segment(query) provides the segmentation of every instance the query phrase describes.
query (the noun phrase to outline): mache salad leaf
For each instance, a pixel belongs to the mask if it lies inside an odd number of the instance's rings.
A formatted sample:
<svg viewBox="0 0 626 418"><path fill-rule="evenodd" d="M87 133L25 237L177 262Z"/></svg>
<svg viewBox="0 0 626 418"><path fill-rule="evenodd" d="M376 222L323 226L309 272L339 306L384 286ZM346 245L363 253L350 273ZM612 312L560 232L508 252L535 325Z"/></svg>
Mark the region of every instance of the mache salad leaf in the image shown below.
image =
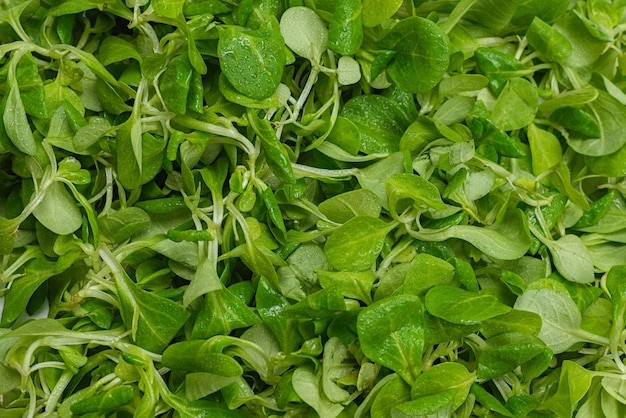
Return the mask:
<svg viewBox="0 0 626 418"><path fill-rule="evenodd" d="M622 417L626 415L626 178L626 2L614 0L294 1L261 0L5 0L0 8L0 417L425 417Z"/></svg>

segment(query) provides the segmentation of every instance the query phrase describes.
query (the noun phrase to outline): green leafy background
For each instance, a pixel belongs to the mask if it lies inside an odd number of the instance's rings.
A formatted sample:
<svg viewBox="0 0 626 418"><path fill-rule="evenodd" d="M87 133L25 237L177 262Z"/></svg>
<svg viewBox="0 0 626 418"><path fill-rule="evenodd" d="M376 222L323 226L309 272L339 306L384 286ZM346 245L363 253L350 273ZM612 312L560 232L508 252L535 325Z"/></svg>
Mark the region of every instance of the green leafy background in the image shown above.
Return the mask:
<svg viewBox="0 0 626 418"><path fill-rule="evenodd" d="M625 315L626 311L626 119L625 2L621 0L290 1L274 0L9 0L0 6L0 414L4 417L490 417L626 417Z"/></svg>

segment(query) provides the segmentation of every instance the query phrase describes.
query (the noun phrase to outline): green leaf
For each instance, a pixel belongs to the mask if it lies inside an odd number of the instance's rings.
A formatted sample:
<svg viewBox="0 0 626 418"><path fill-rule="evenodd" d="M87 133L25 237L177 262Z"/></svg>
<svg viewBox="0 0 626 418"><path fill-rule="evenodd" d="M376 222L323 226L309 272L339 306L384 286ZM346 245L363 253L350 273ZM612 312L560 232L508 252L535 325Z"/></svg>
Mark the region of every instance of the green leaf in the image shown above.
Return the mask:
<svg viewBox="0 0 626 418"><path fill-rule="evenodd" d="M141 56L134 45L128 41L118 36L111 36L104 39L99 49L99 58L101 63L105 66L129 59L134 59L140 63L143 60Z"/></svg>
<svg viewBox="0 0 626 418"><path fill-rule="evenodd" d="M538 335L542 326L542 321L540 316L533 312L512 309L508 313L487 319L481 323L481 334L486 338L490 338L504 333L513 332L519 332L532 335Z"/></svg>
<svg viewBox="0 0 626 418"><path fill-rule="evenodd" d="M264 324L269 327L277 338L283 351L288 353L294 351L302 339L296 328L296 320L287 317L282 313L289 305L286 298L282 295L265 279L261 277L255 297L257 311Z"/></svg>
<svg viewBox="0 0 626 418"><path fill-rule="evenodd" d="M188 56L184 55L178 55L171 59L168 65L159 78L159 86L161 95L168 109L179 115L183 115L186 113L188 96L193 72Z"/></svg>
<svg viewBox="0 0 626 418"><path fill-rule="evenodd" d="M120 312L125 325L131 332L131 337L136 344L145 349L157 353L163 351L180 330L191 314L175 302L140 288L124 273L115 275L115 281L118 295L121 305Z"/></svg>
<svg viewBox="0 0 626 418"><path fill-rule="evenodd" d="M351 155L356 156L361 148L360 135L357 126L350 120L342 116L338 116L332 129L327 138L326 142L323 143L317 148L321 150L330 143L336 145Z"/></svg>
<svg viewBox="0 0 626 418"><path fill-rule="evenodd" d="M533 174L537 176L551 169L561 161L562 157L562 150L559 140L550 132L539 128L531 122L528 126L528 141L530 146L532 161L532 166Z"/></svg>
<svg viewBox="0 0 626 418"><path fill-rule="evenodd" d="M366 356L399 374L407 382L413 382L421 369L421 359L424 347L424 324L422 303L418 297L413 295L400 295L374 303L360 312L357 319L357 330L362 350Z"/></svg>
<svg viewBox="0 0 626 418"><path fill-rule="evenodd" d="M334 418L340 414L344 408L340 404L334 403L329 400L321 389L320 379L314 371L312 367L302 366L295 369L292 379L292 384L295 391L300 398L314 409L319 416Z"/></svg>
<svg viewBox="0 0 626 418"><path fill-rule="evenodd" d="M451 226L441 231L433 232L423 232L418 235L420 239L428 241L441 241L451 238L457 238L467 241L490 257L503 260L514 260L522 256L527 252L530 245L530 239L525 222L525 218L520 211L515 210L508 212L503 223L494 224L492 227L479 227L467 225L457 225Z"/></svg>
<svg viewBox="0 0 626 418"><path fill-rule="evenodd" d="M552 280L546 279L536 282L525 291L516 301L514 305L515 309L533 312L541 316L542 320L542 327L538 336L554 353L558 354L567 350L582 339L578 334L582 320L581 314L573 300L564 288Z"/></svg>
<svg viewBox="0 0 626 418"><path fill-rule="evenodd" d="M399 145L400 151L419 152L432 141L441 137L442 136L432 121L428 118L421 116L411 123L411 124L402 135Z"/></svg>
<svg viewBox="0 0 626 418"><path fill-rule="evenodd" d="M536 88L527 80L520 78L515 78L508 81L499 96L492 113L493 120L502 130L507 131L524 128L534 120L538 107L538 97Z"/></svg>
<svg viewBox="0 0 626 418"><path fill-rule="evenodd" d="M269 122L265 119L260 119L254 110L248 109L248 117L251 125L254 130L263 144L266 160L272 171L281 182L288 184L294 184L296 181L287 150L283 146L277 136L275 131Z"/></svg>
<svg viewBox="0 0 626 418"><path fill-rule="evenodd" d="M423 210L424 206L438 210L442 210L447 207L442 200L438 189L431 183L427 180L417 175L402 173L391 175L385 182L385 188L389 204L389 210L394 217L398 216L398 211L404 209L403 207L397 207L399 202L403 199L408 199L413 201L413 205Z"/></svg>
<svg viewBox="0 0 626 418"><path fill-rule="evenodd" d="M394 373L386 376L375 386L368 400L372 397L370 412L372 417L377 418L391 415L393 407L410 399L410 387L399 375Z"/></svg>
<svg viewBox="0 0 626 418"><path fill-rule="evenodd" d="M37 145L32 131L30 127L17 83L13 83L6 97L6 103L4 107L3 117L4 129L15 147L26 154L34 156L37 152Z"/></svg>
<svg viewBox="0 0 626 418"><path fill-rule="evenodd" d="M245 30L231 26L226 27L221 30L218 45L218 52L220 60L220 66L224 75L236 90L245 95L256 100L266 99L274 93L280 83L286 59L284 51L284 43L278 28L278 23L274 18L268 21L267 27L257 30Z"/></svg>
<svg viewBox="0 0 626 418"><path fill-rule="evenodd" d="M328 45L330 49L342 55L353 55L359 50L363 38L362 15L362 5L360 0L339 0L336 5L329 25L328 40Z"/></svg>
<svg viewBox="0 0 626 418"><path fill-rule="evenodd" d="M504 29L508 25L514 14L518 6L519 0L513 0L499 1L497 0L477 0L469 9L463 17L480 25L496 31Z"/></svg>
<svg viewBox="0 0 626 418"><path fill-rule="evenodd" d="M378 0L364 0L362 5L363 13L363 25L367 27L374 27L384 22L393 16L403 4L401 0L386 1Z"/></svg>
<svg viewBox="0 0 626 418"><path fill-rule="evenodd" d="M328 260L332 267L338 270L357 271L363 271L373 267L383 246L384 240L389 230L387 224L380 219L368 216L356 216L337 229L327 240L324 246L324 252Z"/></svg>
<svg viewBox="0 0 626 418"><path fill-rule="evenodd" d="M295 6L287 9L283 14L280 21L280 33L284 39L285 44L294 52L302 57L306 58L318 63L322 54L326 49L328 40L328 30L326 25L319 16L312 9L302 6Z"/></svg>
<svg viewBox="0 0 626 418"><path fill-rule="evenodd" d="M381 205L379 197L368 189L359 189L337 195L321 202L318 206L319 210L333 222L344 223L357 216L367 216L377 218L381 212Z"/></svg>
<svg viewBox="0 0 626 418"><path fill-rule="evenodd" d="M3 327L9 327L16 321L25 310L29 301L37 289L46 281L51 277L62 272L62 270L57 270L56 263L40 259L36 259L28 264L24 272L24 276L12 282L12 286L4 296L4 303L2 309L2 320L0 324Z"/></svg>
<svg viewBox="0 0 626 418"><path fill-rule="evenodd" d="M202 340L194 340L175 343L168 346L164 351L162 357L163 365L171 369L182 370L196 372L204 372L223 377L237 377L242 375L243 370L239 363L231 357L225 354L214 352L209 344Z"/></svg>
<svg viewBox="0 0 626 418"><path fill-rule="evenodd" d="M530 334L519 332L510 332L501 334L486 340L486 346L481 352L478 359L477 378L490 380L509 372L538 356L544 351L549 350L540 339Z"/></svg>
<svg viewBox="0 0 626 418"><path fill-rule="evenodd" d="M554 263L557 269L562 276L567 279L579 283L591 283L595 280L593 261L582 240L577 235L567 234L555 241L546 241L546 245L550 251Z"/></svg>
<svg viewBox="0 0 626 418"><path fill-rule="evenodd" d="M193 326L192 337L198 339L208 338L212 336L222 334L227 335L234 329L249 327L260 322L259 318L255 314L244 302L227 289L213 291L206 294L203 307L198 314Z"/></svg>
<svg viewBox="0 0 626 418"><path fill-rule="evenodd" d="M99 223L102 233L110 238L114 242L119 243L129 238L134 234L145 228L150 221L150 218L146 212L139 208L134 207L120 209L119 211L112 211L99 219Z"/></svg>
<svg viewBox="0 0 626 418"><path fill-rule="evenodd" d="M339 286L334 286L328 287L309 295L304 299L288 307L285 311L285 315L289 317L316 319L324 319L335 315L339 312L346 311L346 304L344 300L343 295Z"/></svg>
<svg viewBox="0 0 626 418"><path fill-rule="evenodd" d="M450 125L461 122L465 119L473 108L475 102L475 98L464 96L454 96L443 103L435 113L434 112L433 119L437 124Z"/></svg>
<svg viewBox="0 0 626 418"><path fill-rule="evenodd" d="M560 374L557 392L541 404L538 409L554 411L558 416L571 416L576 409L577 404L584 396L590 388L593 375L593 373L574 362L566 359L563 363Z"/></svg>
<svg viewBox="0 0 626 418"><path fill-rule="evenodd" d="M566 59L572 53L572 46L566 37L553 28L539 17L535 17L532 21L526 33L526 37L530 45L540 52L550 61L560 62Z"/></svg>
<svg viewBox="0 0 626 418"><path fill-rule="evenodd" d="M447 36L436 24L429 20L417 16L413 16L397 22L379 43L382 48L395 51L396 54L387 69L389 76L401 89L411 93L424 93L430 90L437 84L448 69L449 59L449 48ZM364 23L365 21L365 5L364 7Z"/></svg>
<svg viewBox="0 0 626 418"><path fill-rule="evenodd" d="M132 402L134 398L135 392L134 388L129 385L121 385L113 388L102 394L84 399L72 404L70 408L74 414L81 415L98 412L112 411L122 407Z"/></svg>
<svg viewBox="0 0 626 418"><path fill-rule="evenodd" d="M182 14L185 1L183 0L152 0L151 4L154 9L155 13L160 16L170 18L176 19Z"/></svg>
<svg viewBox="0 0 626 418"><path fill-rule="evenodd" d="M599 39L589 32L588 28L581 16L574 13L568 13L554 23L552 27L567 39L570 43L572 47L571 52L563 64L573 67L579 67L592 64L602 54L605 43L605 41Z"/></svg>
<svg viewBox="0 0 626 418"><path fill-rule="evenodd" d="M60 235L66 235L72 233L82 226L82 215L75 201L61 182L55 181L45 190L43 198L33 211L33 215L47 228L53 232Z"/></svg>
<svg viewBox="0 0 626 418"><path fill-rule="evenodd" d="M411 396L412 400L406 403L396 406L397 409L407 414L425 414L425 410L430 415L444 408L437 408L441 405L448 407L450 411L453 411L463 404L467 397L471 386L474 382L476 378L475 374L468 371L462 364L451 362L444 362L428 368L416 379L411 388ZM441 402L437 399L441 398Z"/></svg>
<svg viewBox="0 0 626 418"><path fill-rule="evenodd" d="M514 417L514 415L493 395L477 383L471 385L470 391L475 397L477 402L482 406L498 413L504 416L509 417Z"/></svg>
<svg viewBox="0 0 626 418"><path fill-rule="evenodd" d="M347 347L342 344L339 338L333 337L328 340L324 347L324 352L322 378L322 387L325 394L330 401L336 403L342 403L348 401L350 397L350 393L337 384L338 380L344 377L354 370L353 366L344 360L348 360L350 356Z"/></svg>
<svg viewBox="0 0 626 418"><path fill-rule="evenodd" d="M358 63L354 58L347 56L342 56L337 63L337 79L340 85L351 85L356 83L360 80L361 76L361 71L360 67Z"/></svg>
<svg viewBox="0 0 626 418"><path fill-rule="evenodd" d="M508 313L512 308L500 302L493 295L483 295L473 292L468 291L448 285L440 285L432 288L426 293L424 301L425 306L428 312L434 316L441 318L449 322L457 324L465 324L469 325L479 323L487 319Z"/></svg>
<svg viewBox="0 0 626 418"><path fill-rule="evenodd" d="M439 285L450 284L455 276L455 268L448 262L432 255L424 253L418 253L414 257L406 274L404 285L404 292L421 296L428 290L433 287Z"/></svg>
<svg viewBox="0 0 626 418"><path fill-rule="evenodd" d="M27 114L37 118L44 118L48 117L46 106L44 105L45 101L44 83L39 73L39 69L33 57L30 53L26 53L19 61L16 66L15 76L18 86L24 109Z"/></svg>
<svg viewBox="0 0 626 418"><path fill-rule="evenodd" d="M508 80L518 77L525 68L523 64L512 56L494 49L481 47L475 50L475 58L479 71L489 79L489 88L495 95L499 96L506 84Z"/></svg>
<svg viewBox="0 0 626 418"><path fill-rule="evenodd" d="M369 270L361 272L342 272L324 271L318 270L317 274L320 285L324 288L329 288L335 286L340 290L344 297L360 300L368 305L372 303L371 293L373 284L376 279L376 276L373 271Z"/></svg>
<svg viewBox="0 0 626 418"><path fill-rule="evenodd" d="M595 157L608 155L617 151L625 145L626 139L621 133L621 128L626 121L626 110L621 103L607 93L600 91L597 99L587 105L588 112L596 118L599 130L599 136L595 137L589 137L578 132L572 132L569 138L568 143L575 151L581 154Z"/></svg>
<svg viewBox="0 0 626 418"><path fill-rule="evenodd" d="M223 285L218 276L215 263L210 260L205 258L198 266L196 271L191 280L191 282L185 291L183 298L183 306L186 308L196 299L207 293L222 289Z"/></svg>
<svg viewBox="0 0 626 418"><path fill-rule="evenodd" d="M404 132L409 125L408 121L397 104L391 99L378 95L365 94L351 99L345 104L342 110L341 115L355 124L359 131L360 136L361 150L366 153L393 152L399 150L399 142Z"/></svg>

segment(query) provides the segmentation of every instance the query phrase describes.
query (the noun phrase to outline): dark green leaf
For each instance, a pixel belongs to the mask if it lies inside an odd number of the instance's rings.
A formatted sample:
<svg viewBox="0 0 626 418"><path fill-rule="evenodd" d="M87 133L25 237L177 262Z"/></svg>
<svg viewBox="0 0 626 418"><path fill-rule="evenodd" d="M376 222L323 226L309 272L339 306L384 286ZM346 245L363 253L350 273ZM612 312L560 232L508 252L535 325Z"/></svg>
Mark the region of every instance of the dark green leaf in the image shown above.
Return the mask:
<svg viewBox="0 0 626 418"><path fill-rule="evenodd" d="M362 8L361 1L355 0L339 0L336 5L331 21L329 25L328 41L330 49L342 55L352 55L356 53L360 47L363 37L363 32L361 12Z"/></svg>
<svg viewBox="0 0 626 418"><path fill-rule="evenodd" d="M449 49L447 37L439 27L431 21L417 16L413 16L400 21L387 33L380 43L381 47L390 50L394 50L396 54L387 71L392 80L402 89L411 93L424 93L433 88L441 79L448 67L449 61Z"/></svg>
<svg viewBox="0 0 626 418"><path fill-rule="evenodd" d="M237 91L247 96L257 100L268 98L273 94L280 83L285 62L284 44L278 28L278 22L274 19L270 19L266 28L251 31L247 31L234 27L226 27L220 31L220 37L218 45L218 51L220 59L220 65L224 74Z"/></svg>
<svg viewBox="0 0 626 418"><path fill-rule="evenodd" d="M348 101L343 108L342 115L356 125L359 131L360 135L361 150L366 153L387 152L397 151L399 148L399 142L402 135L409 124L409 122L402 113L397 104L392 100L382 96L376 95L362 95L353 98Z"/></svg>

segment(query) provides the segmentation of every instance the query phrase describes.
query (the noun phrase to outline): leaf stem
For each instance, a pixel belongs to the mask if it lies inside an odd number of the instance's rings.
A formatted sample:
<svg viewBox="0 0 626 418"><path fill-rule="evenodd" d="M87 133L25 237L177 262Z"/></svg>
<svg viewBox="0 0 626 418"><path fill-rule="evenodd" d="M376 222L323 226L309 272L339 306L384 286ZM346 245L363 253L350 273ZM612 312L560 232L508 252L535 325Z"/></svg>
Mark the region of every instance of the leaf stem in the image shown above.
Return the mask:
<svg viewBox="0 0 626 418"><path fill-rule="evenodd" d="M63 395L63 393L66 388L74 375L71 371L66 369L62 374L50 394L46 403L45 410L47 414L51 414L58 405L59 401Z"/></svg>
<svg viewBox="0 0 626 418"><path fill-rule="evenodd" d="M239 146L251 156L256 156L257 151L251 141L233 127L227 128L192 118L188 116L176 116L173 121L182 126L223 137L234 139Z"/></svg>

